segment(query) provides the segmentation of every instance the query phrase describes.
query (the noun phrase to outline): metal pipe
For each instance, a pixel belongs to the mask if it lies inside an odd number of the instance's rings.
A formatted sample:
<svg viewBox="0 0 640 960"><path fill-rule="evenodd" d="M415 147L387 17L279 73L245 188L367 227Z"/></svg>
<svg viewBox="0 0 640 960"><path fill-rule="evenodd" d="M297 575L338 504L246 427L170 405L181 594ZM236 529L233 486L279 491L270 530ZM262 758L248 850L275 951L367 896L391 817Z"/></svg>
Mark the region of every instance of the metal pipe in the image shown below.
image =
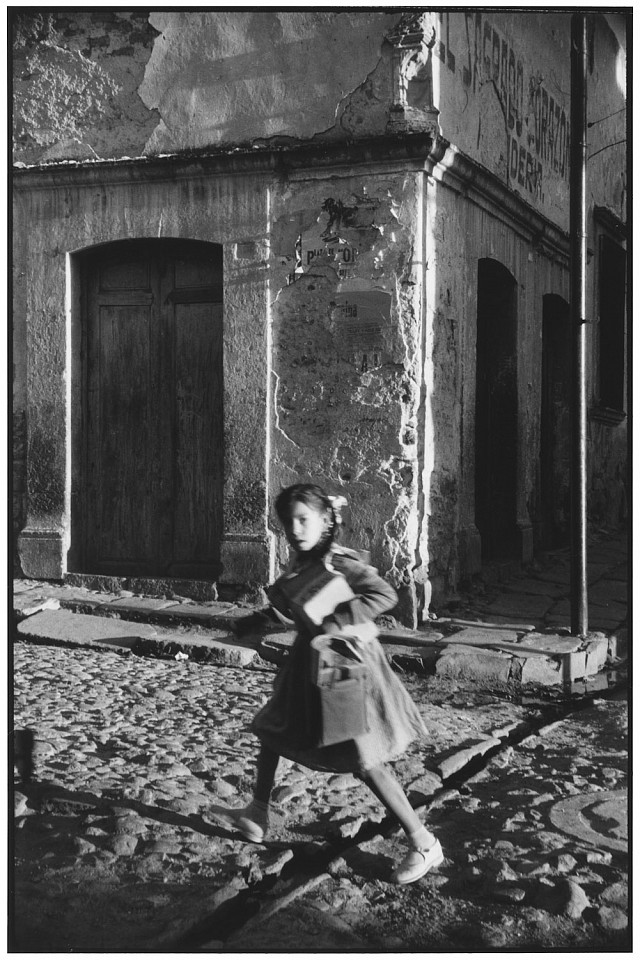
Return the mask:
<svg viewBox="0 0 640 960"><path fill-rule="evenodd" d="M571 16L571 131L570 164L570 280L571 289L570 314L573 347L572 366L572 447L571 474L571 634L585 637L588 630L587 563L587 427L586 378L586 273L587 251L586 204L587 122L587 15L577 12Z"/></svg>

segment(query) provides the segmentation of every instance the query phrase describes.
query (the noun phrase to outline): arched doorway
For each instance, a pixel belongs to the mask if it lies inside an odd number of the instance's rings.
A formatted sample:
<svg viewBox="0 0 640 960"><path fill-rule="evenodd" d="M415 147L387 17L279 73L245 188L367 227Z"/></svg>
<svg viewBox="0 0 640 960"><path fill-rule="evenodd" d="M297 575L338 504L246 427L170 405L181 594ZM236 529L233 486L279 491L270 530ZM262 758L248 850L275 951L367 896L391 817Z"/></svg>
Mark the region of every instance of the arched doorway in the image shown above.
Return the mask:
<svg viewBox="0 0 640 960"><path fill-rule="evenodd" d="M75 565L78 572L130 576L174 577L215 579L219 573L219 546L222 530L223 435L222 399L223 301L222 247L214 244L180 240L119 241L80 254L82 351L82 463L72 519Z"/></svg>
<svg viewBox="0 0 640 960"><path fill-rule="evenodd" d="M480 259L478 265L475 448L475 523L481 537L483 561L510 558L517 555L518 541L516 522L516 489L518 434L517 385L517 340L516 281L504 266L492 259Z"/></svg>
<svg viewBox="0 0 640 960"><path fill-rule="evenodd" d="M567 544L570 534L570 494L571 438L570 405L572 368L569 305L561 296L548 294L543 297L541 410L540 469L540 505L541 509L540 546L548 549Z"/></svg>

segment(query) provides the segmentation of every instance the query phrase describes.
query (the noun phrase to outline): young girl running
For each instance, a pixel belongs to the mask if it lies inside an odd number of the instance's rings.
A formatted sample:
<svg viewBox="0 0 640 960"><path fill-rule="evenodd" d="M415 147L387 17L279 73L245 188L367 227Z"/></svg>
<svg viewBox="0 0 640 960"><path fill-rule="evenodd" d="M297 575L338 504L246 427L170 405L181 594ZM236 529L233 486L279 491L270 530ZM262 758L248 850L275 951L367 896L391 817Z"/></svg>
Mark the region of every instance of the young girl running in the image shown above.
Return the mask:
<svg viewBox="0 0 640 960"><path fill-rule="evenodd" d="M440 843L419 820L397 779L385 762L398 757L413 739L426 733L421 717L404 686L388 664L373 625L373 618L397 605L396 591L370 566L360 561L357 553L334 543L340 520L331 500L319 486L301 483L282 490L274 505L293 553L291 565L267 592L273 609L295 621L299 630L289 655L275 679L272 697L253 719L252 729L261 742L253 800L244 808L226 810L223 818L251 842L261 842L269 829L269 804L280 756L318 771L350 772L363 781L401 825L409 840L409 851L394 872L393 879L402 885L416 881L444 859ZM311 639L319 634L347 637L356 644L368 673L367 689L368 731L353 739L327 746L318 746L308 720L315 703L311 681ZM315 629L291 611L288 599L294 577L324 569L343 575L354 597L341 603Z"/></svg>

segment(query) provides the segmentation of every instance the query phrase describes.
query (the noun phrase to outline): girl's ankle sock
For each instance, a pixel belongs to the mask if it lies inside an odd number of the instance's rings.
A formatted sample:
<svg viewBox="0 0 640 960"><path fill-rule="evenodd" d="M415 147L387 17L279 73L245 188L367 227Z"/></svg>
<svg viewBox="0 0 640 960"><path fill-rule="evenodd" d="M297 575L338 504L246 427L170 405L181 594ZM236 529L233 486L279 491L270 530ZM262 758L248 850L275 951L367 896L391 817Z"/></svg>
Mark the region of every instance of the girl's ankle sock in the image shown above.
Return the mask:
<svg viewBox="0 0 640 960"><path fill-rule="evenodd" d="M409 842L411 847L417 850L428 850L436 841L435 837L424 825L417 830L408 835Z"/></svg>

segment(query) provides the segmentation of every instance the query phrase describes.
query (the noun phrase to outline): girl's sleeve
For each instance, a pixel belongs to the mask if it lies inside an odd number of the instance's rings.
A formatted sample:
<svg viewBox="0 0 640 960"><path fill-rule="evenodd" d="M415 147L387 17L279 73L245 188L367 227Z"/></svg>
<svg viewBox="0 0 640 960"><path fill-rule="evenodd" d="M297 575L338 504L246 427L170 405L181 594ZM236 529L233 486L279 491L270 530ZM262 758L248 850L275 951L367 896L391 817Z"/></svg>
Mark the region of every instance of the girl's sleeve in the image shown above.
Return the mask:
<svg viewBox="0 0 640 960"><path fill-rule="evenodd" d="M272 603L271 605L237 620L235 622L233 626L233 632L239 637L243 637L249 635L258 635L266 633L278 626L286 625L290 626L292 621L287 617L285 612L278 609L276 603Z"/></svg>
<svg viewBox="0 0 640 960"><path fill-rule="evenodd" d="M322 627L326 633L336 633L348 626L372 621L380 614L395 607L398 601L397 595L392 586L378 575L373 567L357 562L344 560L339 566L335 563L336 568L344 575L355 595L353 599L340 603L332 614L324 619Z"/></svg>

